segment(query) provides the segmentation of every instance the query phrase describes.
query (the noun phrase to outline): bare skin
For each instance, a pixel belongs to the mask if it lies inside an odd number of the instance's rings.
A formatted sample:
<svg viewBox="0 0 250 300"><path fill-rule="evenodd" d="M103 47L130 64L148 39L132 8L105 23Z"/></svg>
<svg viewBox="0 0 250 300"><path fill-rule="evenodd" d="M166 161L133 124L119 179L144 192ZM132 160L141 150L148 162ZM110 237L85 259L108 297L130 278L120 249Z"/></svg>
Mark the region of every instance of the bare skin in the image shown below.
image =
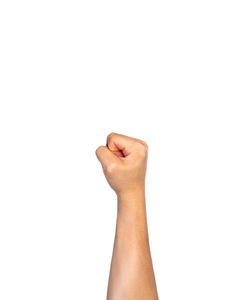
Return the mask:
<svg viewBox="0 0 250 300"><path fill-rule="evenodd" d="M152 263L149 244L146 214L145 193L145 182L147 159L147 145L144 141L115 133L110 133L107 138L107 145L98 147L96 154L102 166L104 174L108 182L117 195L118 204L116 232L108 287L107 300L158 300L157 290Z"/></svg>

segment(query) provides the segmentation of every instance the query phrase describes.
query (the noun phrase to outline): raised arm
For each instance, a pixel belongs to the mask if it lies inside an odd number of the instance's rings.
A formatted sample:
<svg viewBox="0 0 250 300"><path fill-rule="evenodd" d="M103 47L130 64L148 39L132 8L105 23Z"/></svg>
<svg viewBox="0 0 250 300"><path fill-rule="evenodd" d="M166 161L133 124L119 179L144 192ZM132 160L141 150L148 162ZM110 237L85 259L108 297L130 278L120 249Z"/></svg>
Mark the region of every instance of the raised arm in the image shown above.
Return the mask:
<svg viewBox="0 0 250 300"><path fill-rule="evenodd" d="M105 176L111 187L116 192L118 203L116 233L108 287L107 300L157 300L158 298L150 251L147 226L145 196L145 180L147 160L147 144L141 140L114 133L112 133L107 137L107 146L101 146L96 150L96 154L102 165Z"/></svg>

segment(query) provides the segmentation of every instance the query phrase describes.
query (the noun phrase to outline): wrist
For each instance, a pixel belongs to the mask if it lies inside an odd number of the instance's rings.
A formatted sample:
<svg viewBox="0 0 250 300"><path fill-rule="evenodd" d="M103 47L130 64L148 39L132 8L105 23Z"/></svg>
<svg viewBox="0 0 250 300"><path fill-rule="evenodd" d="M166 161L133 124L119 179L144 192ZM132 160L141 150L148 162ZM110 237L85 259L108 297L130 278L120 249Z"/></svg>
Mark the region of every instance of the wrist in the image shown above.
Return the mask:
<svg viewBox="0 0 250 300"><path fill-rule="evenodd" d="M139 233L140 238L147 238L147 228L146 213L145 190L144 188L140 188L132 191L127 190L127 191L118 195L117 222L120 230L124 230L126 235L131 239L139 237L135 232Z"/></svg>
<svg viewBox="0 0 250 300"><path fill-rule="evenodd" d="M145 199L145 185L139 185L131 189L127 189L122 191L116 192L117 196L118 202L122 202L124 201L128 202L133 201L139 201Z"/></svg>
<svg viewBox="0 0 250 300"><path fill-rule="evenodd" d="M118 207L118 211L125 211L123 210L130 212L140 211L144 211L145 207L145 187L143 186L141 186L137 188L132 190L127 190L121 193L117 193Z"/></svg>

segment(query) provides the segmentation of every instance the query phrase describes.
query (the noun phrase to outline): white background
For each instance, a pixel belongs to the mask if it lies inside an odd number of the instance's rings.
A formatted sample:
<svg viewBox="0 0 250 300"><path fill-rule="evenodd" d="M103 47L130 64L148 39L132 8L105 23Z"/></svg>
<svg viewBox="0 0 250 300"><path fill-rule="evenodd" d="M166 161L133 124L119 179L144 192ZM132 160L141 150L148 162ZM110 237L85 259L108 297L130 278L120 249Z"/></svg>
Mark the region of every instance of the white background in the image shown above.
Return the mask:
<svg viewBox="0 0 250 300"><path fill-rule="evenodd" d="M94 1L21 1L1 0L0 5L0 300L105 299L115 226L116 210L116 197L106 182L94 150L101 144L105 144L106 135L112 131L144 139L149 145L149 155L147 179L147 209L152 253L160 300L193 300L250 299L250 208L250 144L249 140L250 60L250 23L248 1Z"/></svg>

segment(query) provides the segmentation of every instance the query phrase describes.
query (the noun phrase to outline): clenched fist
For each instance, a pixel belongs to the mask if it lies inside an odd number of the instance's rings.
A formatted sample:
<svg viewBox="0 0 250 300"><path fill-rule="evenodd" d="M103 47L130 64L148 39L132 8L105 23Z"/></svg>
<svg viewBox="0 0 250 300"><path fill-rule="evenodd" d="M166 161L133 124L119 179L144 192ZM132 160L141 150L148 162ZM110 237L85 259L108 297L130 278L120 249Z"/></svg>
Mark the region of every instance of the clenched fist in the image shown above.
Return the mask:
<svg viewBox="0 0 250 300"><path fill-rule="evenodd" d="M96 151L97 157L101 163L105 176L108 182L112 188L118 196L136 192L145 188L145 180L147 160L147 152L148 146L144 141L123 135L115 133L110 133L107 138L107 145L98 147Z"/></svg>

